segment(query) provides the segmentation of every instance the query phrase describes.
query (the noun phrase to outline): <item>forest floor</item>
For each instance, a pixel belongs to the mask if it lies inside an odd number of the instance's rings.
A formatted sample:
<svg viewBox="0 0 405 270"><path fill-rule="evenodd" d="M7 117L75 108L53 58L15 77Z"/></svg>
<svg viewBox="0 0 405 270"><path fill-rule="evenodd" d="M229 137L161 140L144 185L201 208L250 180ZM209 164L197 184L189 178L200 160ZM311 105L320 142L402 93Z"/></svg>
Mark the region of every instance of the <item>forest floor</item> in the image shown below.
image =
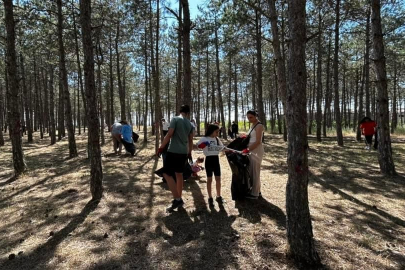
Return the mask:
<svg viewBox="0 0 405 270"><path fill-rule="evenodd" d="M78 158L68 159L67 140L62 140L52 147L48 138L41 140L35 136L35 143L23 145L28 172L17 180L12 179L11 145L9 139L0 151L0 269L299 269L286 256L286 236L285 193L287 178L286 156L287 146L280 135L266 135L265 154L262 166L262 200L237 202L231 201L230 190L231 171L224 155L220 157L222 169L222 189L226 204L210 208L207 203L206 181L205 172L200 172L199 177L186 181L183 194L185 201L184 208L167 215L165 208L171 202L171 194L164 183L153 172L162 166L162 160L154 157L154 138L150 137L149 144L139 144L135 158L128 155L114 156L109 138L103 147L104 195L99 203L90 202L89 179L89 162L86 158L86 135L76 135L79 154ZM394 158L399 176L387 178L380 175L376 151L364 150L364 144L356 142L353 134L345 138L345 148L338 147L332 137L320 143L310 136L310 164L309 197L315 243L325 269L405 269L405 136L393 137ZM194 152L194 158L203 153Z"/></svg>

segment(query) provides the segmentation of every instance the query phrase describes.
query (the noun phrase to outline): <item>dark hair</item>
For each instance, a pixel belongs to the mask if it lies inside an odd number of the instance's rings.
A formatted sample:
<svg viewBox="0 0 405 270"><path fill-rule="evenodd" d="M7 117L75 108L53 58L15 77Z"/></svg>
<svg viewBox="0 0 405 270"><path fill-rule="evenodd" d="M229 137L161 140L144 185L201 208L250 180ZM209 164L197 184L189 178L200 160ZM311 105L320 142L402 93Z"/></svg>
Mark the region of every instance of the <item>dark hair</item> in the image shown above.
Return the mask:
<svg viewBox="0 0 405 270"><path fill-rule="evenodd" d="M215 124L209 124L207 130L205 134L205 137L211 136L214 131L219 130L219 126Z"/></svg>
<svg viewBox="0 0 405 270"><path fill-rule="evenodd" d="M250 114L256 117L258 117L258 112L257 111L252 109L253 110L248 110L246 114Z"/></svg>
<svg viewBox="0 0 405 270"><path fill-rule="evenodd" d="M190 113L190 107L187 105L182 105L180 108L180 113Z"/></svg>

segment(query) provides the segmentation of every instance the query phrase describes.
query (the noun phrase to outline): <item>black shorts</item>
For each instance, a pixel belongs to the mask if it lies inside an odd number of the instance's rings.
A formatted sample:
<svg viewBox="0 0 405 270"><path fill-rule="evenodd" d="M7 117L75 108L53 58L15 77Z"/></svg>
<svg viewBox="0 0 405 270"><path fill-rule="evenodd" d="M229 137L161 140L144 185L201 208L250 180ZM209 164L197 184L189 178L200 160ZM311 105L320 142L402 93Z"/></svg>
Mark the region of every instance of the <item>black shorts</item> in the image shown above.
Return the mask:
<svg viewBox="0 0 405 270"><path fill-rule="evenodd" d="M164 164L164 172L170 175L172 175L175 173L183 173L185 168L185 165L187 161L187 154L181 154L169 152L167 152Z"/></svg>
<svg viewBox="0 0 405 270"><path fill-rule="evenodd" d="M221 176L221 173L219 160L219 156L207 156L205 160L205 164L206 176L208 177L212 177L213 172L215 176Z"/></svg>

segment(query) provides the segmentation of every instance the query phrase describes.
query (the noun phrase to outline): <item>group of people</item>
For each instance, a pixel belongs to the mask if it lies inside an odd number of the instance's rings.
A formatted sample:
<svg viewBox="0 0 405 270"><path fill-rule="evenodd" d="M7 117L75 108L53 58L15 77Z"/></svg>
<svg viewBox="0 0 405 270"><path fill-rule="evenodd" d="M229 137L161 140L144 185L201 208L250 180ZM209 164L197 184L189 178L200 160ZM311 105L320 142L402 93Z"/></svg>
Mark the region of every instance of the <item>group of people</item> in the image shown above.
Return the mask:
<svg viewBox="0 0 405 270"><path fill-rule="evenodd" d="M173 196L173 200L171 204L167 209L169 212L183 205L182 193L184 184L183 173L187 160L192 160L194 129L195 129L189 119L190 113L190 109L188 105L182 105L180 109L180 115L173 117L170 122L168 131L163 140L157 152L158 156L167 151L166 156L166 160L163 166L163 175ZM220 132L220 128L218 124L214 123L209 125L204 136L197 143L197 148L202 150L205 156L205 168L207 179L208 205L214 206L214 199L212 193L212 181L214 175L216 183L216 197L215 201L221 205L224 201L221 192L221 169L219 157L219 153L226 148L218 137ZM251 124L252 128L248 131L249 142L247 148L242 151L242 154L249 154L250 160L250 165L249 169L253 182L251 191L245 198L252 199L256 199L261 196L260 187L260 170L264 152L262 141L264 127L260 122L256 111L251 110L247 112L247 118Z"/></svg>
<svg viewBox="0 0 405 270"><path fill-rule="evenodd" d="M163 165L163 176L173 196L173 200L171 204L167 209L169 212L183 205L182 193L184 181L183 176L187 160L192 160L193 142L196 126L193 122L189 120L190 113L190 109L188 105L182 105L180 109L180 115L172 118L170 122L162 119L163 134L164 138L157 152L158 157L164 152L165 157L165 161ZM214 123L208 125L205 135L200 139L196 145L198 149L202 150L205 156L205 167L207 182L208 204L213 207L214 199L212 193L212 188L213 176L215 177L216 185L216 197L215 201L220 204L225 203L221 193L221 169L219 156L220 152L226 149L219 138L221 129L218 123ZM247 148L241 151L242 154L249 154L249 173L252 180L252 186L249 193L246 196L247 199L258 199L261 195L261 181L260 177L262 160L264 155L263 138L264 127L259 120L259 114L254 110L249 110L246 115L251 127L247 134L248 144ZM126 150L134 156L135 150L132 128L125 119L112 125L111 130L115 154L121 154L123 144ZM360 128L366 140L366 149L370 149L372 144L372 139L375 134L377 138L376 130L376 122L366 116L360 123ZM228 130L231 138L236 138L238 134L238 125L234 121ZM204 159L199 158L195 163L197 167ZM377 149L377 139L375 138L374 148Z"/></svg>
<svg viewBox="0 0 405 270"><path fill-rule="evenodd" d="M114 123L111 127L111 136L112 134L114 153L117 154L121 154L122 152L122 146L124 146L125 150L131 154L133 157L135 154L135 147L133 137L133 131L131 125L130 126L126 120L121 120L121 121Z"/></svg>

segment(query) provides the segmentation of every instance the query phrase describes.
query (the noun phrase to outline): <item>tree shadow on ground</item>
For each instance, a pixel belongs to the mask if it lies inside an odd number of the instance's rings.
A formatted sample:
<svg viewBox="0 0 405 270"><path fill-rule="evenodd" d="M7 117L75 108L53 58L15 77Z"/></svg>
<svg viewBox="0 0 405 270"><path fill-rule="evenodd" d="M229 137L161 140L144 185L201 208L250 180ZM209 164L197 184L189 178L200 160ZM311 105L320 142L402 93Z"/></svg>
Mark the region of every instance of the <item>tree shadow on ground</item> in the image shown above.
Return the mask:
<svg viewBox="0 0 405 270"><path fill-rule="evenodd" d="M235 201L235 207L239 210L240 216L246 218L252 223L261 223L261 215L263 214L269 217L270 219L275 221L279 229L284 230L286 229L286 216L284 212L280 208L266 200L265 198L260 198L256 200L247 200Z"/></svg>
<svg viewBox="0 0 405 270"><path fill-rule="evenodd" d="M360 246L368 249L377 255L381 255L382 251L376 249L367 243L372 240L368 239L369 238L373 239L377 235L386 241L398 243L403 245L405 242L402 238L402 232L405 227L405 220L400 217L395 216L384 210L378 208L378 206L369 204L364 202L352 195L344 191L340 187L340 182L339 178L330 179L322 175L315 175L311 173L311 182L318 184L326 190L329 190L346 200L351 202L353 206L349 208L347 206L343 208L335 205L326 204L325 207L333 211L333 219L337 222L342 222L342 220L348 220L354 229L362 233L364 239L354 238L351 241L358 244ZM402 255L389 249L383 250L390 259L395 261L399 266L404 266L405 256ZM343 235L339 230L333 232L335 239L346 239L351 236L345 234ZM324 246L329 244L323 243Z"/></svg>
<svg viewBox="0 0 405 270"><path fill-rule="evenodd" d="M89 201L79 214L74 217L61 231L55 232L53 236L43 245L36 248L35 250L28 254L26 254L16 260L12 261L5 261L4 259L0 261L0 265L3 265L4 269L32 269L34 266L40 269L44 269L47 268L47 263L54 255L55 250L62 241L81 224L85 221L86 217L98 207L99 201Z"/></svg>

